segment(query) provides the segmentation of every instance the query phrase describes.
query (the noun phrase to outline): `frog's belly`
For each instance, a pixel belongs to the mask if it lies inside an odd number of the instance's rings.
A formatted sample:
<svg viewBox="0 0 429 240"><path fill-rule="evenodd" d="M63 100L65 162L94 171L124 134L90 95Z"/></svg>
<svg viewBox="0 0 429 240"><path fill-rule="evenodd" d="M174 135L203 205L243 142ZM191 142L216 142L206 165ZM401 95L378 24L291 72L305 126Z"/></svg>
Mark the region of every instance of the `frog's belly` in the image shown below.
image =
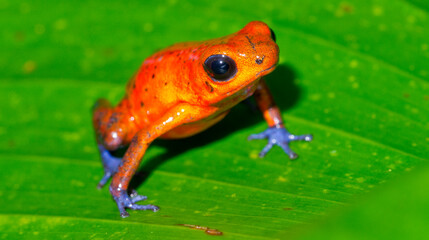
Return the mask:
<svg viewBox="0 0 429 240"><path fill-rule="evenodd" d="M194 122L186 124L179 126L160 136L160 138L165 139L174 139L190 137L191 136L201 132L207 129L215 124L224 118L229 111L227 111L213 118L208 119L204 119Z"/></svg>

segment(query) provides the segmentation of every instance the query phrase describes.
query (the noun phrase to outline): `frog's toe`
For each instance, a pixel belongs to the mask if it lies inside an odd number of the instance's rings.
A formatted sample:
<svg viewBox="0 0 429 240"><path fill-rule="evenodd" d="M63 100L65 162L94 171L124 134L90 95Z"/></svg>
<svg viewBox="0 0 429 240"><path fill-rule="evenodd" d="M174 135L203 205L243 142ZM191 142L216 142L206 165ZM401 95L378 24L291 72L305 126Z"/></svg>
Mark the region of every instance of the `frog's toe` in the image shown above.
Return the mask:
<svg viewBox="0 0 429 240"><path fill-rule="evenodd" d="M135 202L146 200L147 198L147 196L141 195L140 195L134 190L133 189L130 195L132 203L137 203Z"/></svg>
<svg viewBox="0 0 429 240"><path fill-rule="evenodd" d="M147 198L146 196L138 195L134 190L131 195L128 195L126 191L122 190L124 191L120 191L119 196L114 196L113 194L113 197L117 204L121 217L125 218L129 216L128 212L125 209L127 208L135 210L151 210L155 212L159 210L158 206L147 204L149 205L142 205L136 204L136 202L144 200L148 199Z"/></svg>
<svg viewBox="0 0 429 240"><path fill-rule="evenodd" d="M154 205L149 204L147 205L143 205L133 204L128 208L135 210L152 210L153 212L157 212L159 209L159 207Z"/></svg>
<svg viewBox="0 0 429 240"><path fill-rule="evenodd" d="M248 138L249 142L251 140L259 139L263 139L267 138L267 135L265 131L264 132L256 134L251 134Z"/></svg>
<svg viewBox="0 0 429 240"><path fill-rule="evenodd" d="M302 140L305 141L311 141L313 140L313 136L310 134L300 135L296 135L290 134L289 137L290 141Z"/></svg>
<svg viewBox="0 0 429 240"><path fill-rule="evenodd" d="M113 175L109 172L105 172L102 178L97 185L97 188L100 189L103 187L112 176Z"/></svg>
<svg viewBox="0 0 429 240"><path fill-rule="evenodd" d="M292 160L298 158L298 155L290 149L289 144L285 142L282 142L278 144L284 151L289 157Z"/></svg>
<svg viewBox="0 0 429 240"><path fill-rule="evenodd" d="M274 145L273 143L269 141L267 144L259 154L259 157L262 158L265 156Z"/></svg>
<svg viewBox="0 0 429 240"><path fill-rule="evenodd" d="M110 152L101 144L98 145L100 152L104 169L104 175L97 185L97 188L101 189L115 173L116 173L121 162L121 158L119 158L112 156Z"/></svg>

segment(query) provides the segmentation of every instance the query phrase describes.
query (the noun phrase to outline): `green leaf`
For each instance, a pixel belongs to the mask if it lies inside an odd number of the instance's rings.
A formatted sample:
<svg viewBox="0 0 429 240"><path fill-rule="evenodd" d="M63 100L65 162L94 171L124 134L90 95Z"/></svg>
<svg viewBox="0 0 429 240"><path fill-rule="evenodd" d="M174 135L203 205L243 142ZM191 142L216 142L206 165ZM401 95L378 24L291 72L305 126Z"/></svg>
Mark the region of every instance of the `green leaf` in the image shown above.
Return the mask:
<svg viewBox="0 0 429 240"><path fill-rule="evenodd" d="M358 227L352 224L355 213L366 206L371 206L360 219L371 218L377 206L395 206L395 189L382 190L392 178L401 179L404 174L428 161L429 133L429 33L428 4L424 1L375 0L371 1L235 1L134 1L130 3L95 1L0 1L0 179L0 238L80 238L85 239L108 238L195 239L213 238L200 230L190 228L179 224L199 225L224 232L222 238L237 239L262 239L285 238L301 229L313 231L312 224L326 217L331 218L330 231L322 234ZM144 157L141 169L146 175L136 177L137 191L149 197L146 202L161 206L159 213L130 211L130 217L122 220L107 188L98 191L95 186L103 173L93 134L90 109L97 98L105 97L115 103L123 96L126 83L147 55L176 42L209 39L236 32L251 20L264 20L275 31L280 49L280 66L266 79L292 133L313 133L314 141L294 143L292 147L301 157L290 162L280 148L275 148L263 159L256 158L265 141L246 141L247 135L265 130L266 125L260 116L251 112L246 106L238 106L220 123L203 133L189 139L154 142ZM355 207L356 199L363 199L375 191L383 191L381 200ZM346 207L351 217L329 217L333 213ZM411 223L428 224L428 218L411 216ZM398 226L397 215L390 215L391 226ZM429 199L427 195L410 194L410 198ZM404 183L415 184L416 179L404 178ZM422 180L427 178L427 170L419 173Z"/></svg>
<svg viewBox="0 0 429 240"><path fill-rule="evenodd" d="M319 221L311 231L305 228L306 233L301 232L298 239L425 239L429 232L426 225L429 221L429 209L427 203L429 196L427 189L427 183L429 180L429 168L425 165L423 168L412 172L404 177L391 182L382 188L379 188L367 196L357 199L356 204L344 210L345 212L337 212L332 214L327 221Z"/></svg>

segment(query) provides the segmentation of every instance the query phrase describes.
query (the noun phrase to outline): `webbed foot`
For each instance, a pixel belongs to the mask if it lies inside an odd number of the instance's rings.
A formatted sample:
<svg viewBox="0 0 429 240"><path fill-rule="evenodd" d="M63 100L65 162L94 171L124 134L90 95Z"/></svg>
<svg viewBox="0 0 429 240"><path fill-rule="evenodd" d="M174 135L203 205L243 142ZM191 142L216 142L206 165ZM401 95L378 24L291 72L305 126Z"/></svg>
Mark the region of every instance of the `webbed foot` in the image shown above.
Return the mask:
<svg viewBox="0 0 429 240"><path fill-rule="evenodd" d="M290 133L284 128L271 127L267 129L263 132L258 134L253 134L248 137L248 140L261 139L268 139L268 143L264 148L259 154L259 157L264 157L273 146L273 145L277 145L281 147L289 157L291 159L295 159L299 156L289 148L289 143L292 141L302 140L306 141L310 141L314 138L311 134L301 135L294 135Z"/></svg>
<svg viewBox="0 0 429 240"><path fill-rule="evenodd" d="M103 165L104 169L104 175L97 185L97 188L100 189L104 186L111 177L116 173L121 162L121 158L116 157L112 156L112 155L103 145L99 144L98 146L102 160Z"/></svg>
<svg viewBox="0 0 429 240"><path fill-rule="evenodd" d="M112 194L113 198L117 204L120 214L122 218L128 217L129 215L125 208L127 208L135 210L151 210L155 212L159 210L159 207L154 205L142 205L136 204L136 202L144 200L148 199L147 198L147 197L142 195L138 195L136 191L133 191L130 196L124 189L119 192L119 196L115 196L115 193L114 195L111 188L110 191Z"/></svg>

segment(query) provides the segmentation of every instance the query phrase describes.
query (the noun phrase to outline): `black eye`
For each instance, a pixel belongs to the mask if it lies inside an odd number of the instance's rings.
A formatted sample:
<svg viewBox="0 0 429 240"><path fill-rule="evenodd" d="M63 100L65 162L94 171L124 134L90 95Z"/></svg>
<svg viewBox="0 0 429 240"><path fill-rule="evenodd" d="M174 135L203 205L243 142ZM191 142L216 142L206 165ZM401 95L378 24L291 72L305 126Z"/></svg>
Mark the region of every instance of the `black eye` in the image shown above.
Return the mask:
<svg viewBox="0 0 429 240"><path fill-rule="evenodd" d="M207 73L213 80L218 81L226 81L230 79L236 75L237 69L236 65L233 59L225 55L219 55L213 55L207 58L204 63L204 68Z"/></svg>
<svg viewBox="0 0 429 240"><path fill-rule="evenodd" d="M270 27L271 37L272 38L275 43L276 41L276 37L274 32Z"/></svg>

